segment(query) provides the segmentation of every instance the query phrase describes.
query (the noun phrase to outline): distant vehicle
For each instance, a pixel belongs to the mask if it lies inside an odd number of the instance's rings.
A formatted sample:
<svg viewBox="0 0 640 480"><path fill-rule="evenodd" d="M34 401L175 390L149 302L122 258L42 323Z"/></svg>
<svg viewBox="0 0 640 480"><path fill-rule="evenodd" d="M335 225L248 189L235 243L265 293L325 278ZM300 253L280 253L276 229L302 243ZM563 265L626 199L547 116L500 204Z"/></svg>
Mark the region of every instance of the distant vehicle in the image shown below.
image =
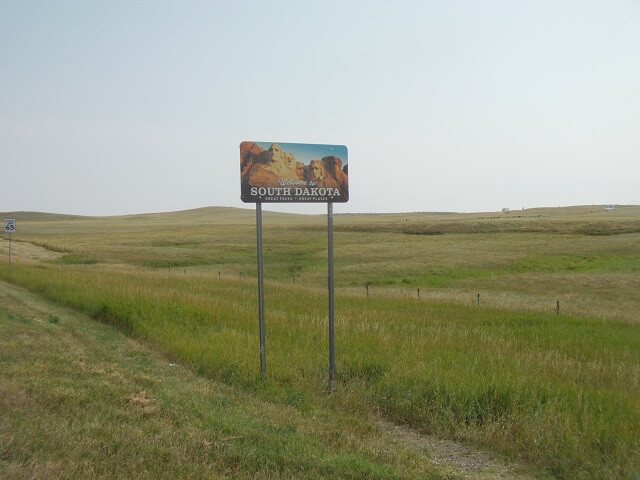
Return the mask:
<svg viewBox="0 0 640 480"><path fill-rule="evenodd" d="M615 210L615 206L610 204L608 205L604 205L604 210L607 211Z"/></svg>

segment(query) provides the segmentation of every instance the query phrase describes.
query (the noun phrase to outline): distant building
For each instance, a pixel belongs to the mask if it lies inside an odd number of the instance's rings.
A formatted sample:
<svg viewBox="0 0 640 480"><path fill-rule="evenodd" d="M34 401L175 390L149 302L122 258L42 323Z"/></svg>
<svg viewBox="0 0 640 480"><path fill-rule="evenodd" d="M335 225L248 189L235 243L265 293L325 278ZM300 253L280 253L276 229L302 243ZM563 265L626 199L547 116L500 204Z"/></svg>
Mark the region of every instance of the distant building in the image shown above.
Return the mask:
<svg viewBox="0 0 640 480"><path fill-rule="evenodd" d="M508 208L502 208L502 213L509 213L510 211L510 209Z"/></svg>
<svg viewBox="0 0 640 480"><path fill-rule="evenodd" d="M604 205L604 210L606 211L615 210L615 205L609 204L608 205Z"/></svg>

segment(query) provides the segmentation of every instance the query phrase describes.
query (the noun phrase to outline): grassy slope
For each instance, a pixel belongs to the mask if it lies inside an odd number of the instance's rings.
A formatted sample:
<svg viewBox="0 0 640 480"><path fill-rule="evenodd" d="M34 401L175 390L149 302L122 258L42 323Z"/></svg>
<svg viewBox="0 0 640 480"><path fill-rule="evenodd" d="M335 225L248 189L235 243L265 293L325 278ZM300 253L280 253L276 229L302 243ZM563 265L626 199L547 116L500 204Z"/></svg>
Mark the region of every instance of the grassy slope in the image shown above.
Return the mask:
<svg viewBox="0 0 640 480"><path fill-rule="evenodd" d="M563 478L623 478L637 469L640 420L638 413L640 330L637 325L606 321L517 313L444 304L421 304L414 300L366 299L339 295L337 321L339 390L329 401L337 409L367 416L376 411L392 420L447 437L463 438L491 447ZM253 282L238 279L160 276L150 272L108 272L98 267L68 266L24 267L12 274L12 281L27 285L35 291L148 339L164 351L194 366L201 374L250 390L261 388L256 369L257 341ZM268 333L269 399L302 409L325 408L326 360L325 299L312 289L272 284L268 287Z"/></svg>
<svg viewBox="0 0 640 480"><path fill-rule="evenodd" d="M324 478L442 478L423 456L403 447L369 421L334 411L297 409L272 403L196 375L188 368L173 364L147 347L124 336L116 330L65 309L53 306L19 289L0 283L0 478L14 479L49 478Z"/></svg>

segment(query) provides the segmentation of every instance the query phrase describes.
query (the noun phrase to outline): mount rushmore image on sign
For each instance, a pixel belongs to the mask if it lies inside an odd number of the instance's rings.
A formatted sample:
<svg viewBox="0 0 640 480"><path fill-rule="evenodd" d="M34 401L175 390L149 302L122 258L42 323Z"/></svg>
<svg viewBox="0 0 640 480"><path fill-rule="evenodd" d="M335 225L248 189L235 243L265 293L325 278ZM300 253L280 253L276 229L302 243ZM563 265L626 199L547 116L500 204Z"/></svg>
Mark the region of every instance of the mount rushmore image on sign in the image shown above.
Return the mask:
<svg viewBox="0 0 640 480"><path fill-rule="evenodd" d="M258 142L245 141L240 144L241 178L241 200L246 203L267 202L348 202L348 156L347 147L343 145L334 145Z"/></svg>

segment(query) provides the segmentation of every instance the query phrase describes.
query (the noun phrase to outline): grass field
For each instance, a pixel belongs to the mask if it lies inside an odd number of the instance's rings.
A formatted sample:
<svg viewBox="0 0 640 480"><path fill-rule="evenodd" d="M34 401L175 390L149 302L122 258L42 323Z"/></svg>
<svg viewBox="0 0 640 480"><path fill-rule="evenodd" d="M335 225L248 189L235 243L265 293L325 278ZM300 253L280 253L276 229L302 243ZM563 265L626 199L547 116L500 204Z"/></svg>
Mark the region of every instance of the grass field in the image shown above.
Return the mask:
<svg viewBox="0 0 640 480"><path fill-rule="evenodd" d="M524 464L541 475L562 478L635 478L640 472L640 252L640 207L619 207L611 213L589 206L492 214L337 215L336 219L337 351L339 388L326 396L326 234L323 216L265 214L265 253L268 383L259 378L258 354L254 211L215 208L166 214L105 218L64 218L31 216L20 221L13 247L17 257L10 277L5 264L0 265L0 277L139 337L202 375L298 412L332 411L364 418L376 415L424 432L481 446Z"/></svg>
<svg viewBox="0 0 640 480"><path fill-rule="evenodd" d="M427 457L409 445L405 445L378 424L352 415L316 409L304 412L294 408L262 400L251 394L197 375L190 368L171 362L154 350L78 313L52 305L21 289L0 282L0 478L13 480L30 479L124 478L147 479L206 478L309 478L316 479L327 478L423 478L434 480L461 478L453 470L435 469ZM494 470L489 469L481 478L489 478Z"/></svg>

